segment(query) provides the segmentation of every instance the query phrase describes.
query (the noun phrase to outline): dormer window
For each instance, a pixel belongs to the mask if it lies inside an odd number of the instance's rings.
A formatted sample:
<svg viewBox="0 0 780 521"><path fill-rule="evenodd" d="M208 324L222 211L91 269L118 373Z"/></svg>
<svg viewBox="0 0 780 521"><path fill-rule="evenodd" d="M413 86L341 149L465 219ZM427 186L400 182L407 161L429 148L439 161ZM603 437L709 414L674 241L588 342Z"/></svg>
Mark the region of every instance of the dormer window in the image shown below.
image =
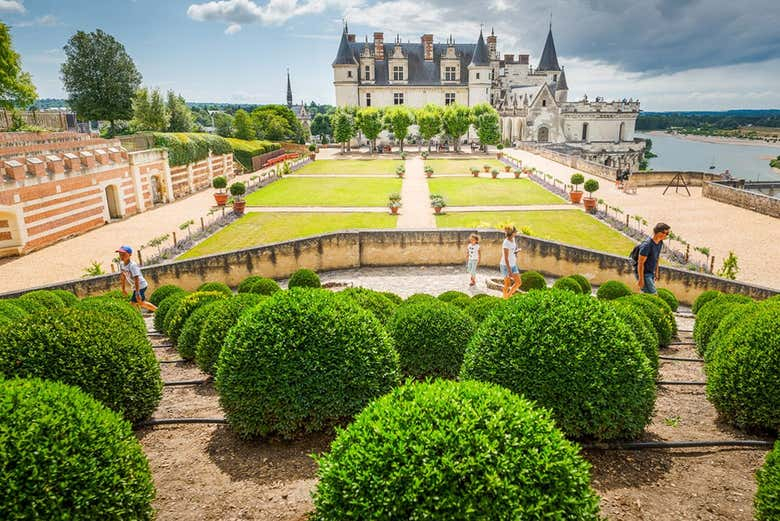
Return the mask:
<svg viewBox="0 0 780 521"><path fill-rule="evenodd" d="M393 80L396 81L403 81L404 79L404 75L403 66L393 66Z"/></svg>
<svg viewBox="0 0 780 521"><path fill-rule="evenodd" d="M453 67L446 66L448 67L445 67L445 81L456 81L456 69L453 65Z"/></svg>
<svg viewBox="0 0 780 521"><path fill-rule="evenodd" d="M370 66L366 65L365 68L365 80L368 81L370 80Z"/></svg>

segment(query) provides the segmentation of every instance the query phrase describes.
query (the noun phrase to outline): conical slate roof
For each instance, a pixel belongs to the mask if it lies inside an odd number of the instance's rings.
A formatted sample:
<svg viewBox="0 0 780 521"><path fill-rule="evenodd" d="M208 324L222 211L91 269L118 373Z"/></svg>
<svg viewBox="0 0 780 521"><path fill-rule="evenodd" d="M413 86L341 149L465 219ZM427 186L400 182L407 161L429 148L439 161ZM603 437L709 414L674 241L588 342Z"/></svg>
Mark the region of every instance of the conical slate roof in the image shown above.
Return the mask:
<svg viewBox="0 0 780 521"><path fill-rule="evenodd" d="M557 82L556 89L559 90L568 90L568 86L566 80L565 74L565 70L561 68L561 73Z"/></svg>
<svg viewBox="0 0 780 521"><path fill-rule="evenodd" d="M353 65L357 64L352 50L349 44L348 40L346 27L342 34L342 36L335 60L334 59L333 65L337 65L346 64Z"/></svg>
<svg viewBox="0 0 780 521"><path fill-rule="evenodd" d="M484 41L482 31L481 31L476 45L474 51L470 65L481 66L490 66L489 51L487 46Z"/></svg>
<svg viewBox="0 0 780 521"><path fill-rule="evenodd" d="M553 39L552 31L550 26L546 41L539 64L536 70L539 71L560 71L561 69L558 63L556 50Z"/></svg>

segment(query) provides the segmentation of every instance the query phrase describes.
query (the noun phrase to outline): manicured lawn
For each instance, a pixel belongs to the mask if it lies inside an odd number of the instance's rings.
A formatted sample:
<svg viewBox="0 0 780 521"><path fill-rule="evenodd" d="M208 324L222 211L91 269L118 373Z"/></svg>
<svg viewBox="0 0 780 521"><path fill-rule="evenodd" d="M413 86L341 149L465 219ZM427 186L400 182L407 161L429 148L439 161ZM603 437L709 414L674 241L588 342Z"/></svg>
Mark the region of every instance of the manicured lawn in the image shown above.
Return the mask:
<svg viewBox="0 0 780 521"><path fill-rule="evenodd" d="M331 214L287 213L274 214L268 213L249 213L218 232L178 258L184 259L225 252L324 233L350 229L369 229L392 228L396 226L397 216L375 213L335 213Z"/></svg>
<svg viewBox="0 0 780 521"><path fill-rule="evenodd" d="M248 195L246 199L248 206L343 206L347 207L370 206L384 206L387 202L388 194L401 191L401 179L395 178L369 178L365 179L347 178L319 178L287 177L270 184Z"/></svg>
<svg viewBox="0 0 780 521"><path fill-rule="evenodd" d="M493 179L488 177L484 178L434 178L428 180L430 193L442 194L450 206L510 205L563 204L564 200L527 179Z"/></svg>
<svg viewBox="0 0 780 521"><path fill-rule="evenodd" d="M495 168L504 173L504 163L496 159L482 158L476 158L474 159L429 159L425 161L425 166L431 166L434 170L434 176L436 173L447 174L457 174L470 175L471 166L478 168L483 176L490 176L489 172L484 174L483 165L490 165L491 169Z"/></svg>
<svg viewBox="0 0 780 521"><path fill-rule="evenodd" d="M334 175L343 174L394 174L397 166L403 164L403 161L390 159L372 159L364 160L316 160L295 171L294 175L319 174L330 174Z"/></svg>
<svg viewBox="0 0 780 521"><path fill-rule="evenodd" d="M529 227L532 236L619 255L628 256L634 245L631 240L584 212L573 210L554 211L492 212L447 213L436 217L437 227L442 228L497 228L504 224L513 223L518 229Z"/></svg>

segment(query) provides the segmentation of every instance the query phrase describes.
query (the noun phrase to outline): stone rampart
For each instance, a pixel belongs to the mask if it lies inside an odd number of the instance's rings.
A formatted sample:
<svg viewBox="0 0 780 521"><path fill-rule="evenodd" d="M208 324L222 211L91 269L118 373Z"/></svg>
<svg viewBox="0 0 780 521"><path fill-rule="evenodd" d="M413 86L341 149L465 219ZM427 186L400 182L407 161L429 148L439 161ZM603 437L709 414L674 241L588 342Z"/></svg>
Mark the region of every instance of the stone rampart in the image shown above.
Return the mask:
<svg viewBox="0 0 780 521"><path fill-rule="evenodd" d="M530 152L545 158L562 164L583 172L612 181L616 179L617 168L604 165L575 156L561 153L528 143L522 142L517 142L516 148Z"/></svg>
<svg viewBox="0 0 780 521"><path fill-rule="evenodd" d="M722 174L717 174L704 172L686 171L637 171L631 173L631 181L639 187L656 186L667 186L677 174L681 174L683 178L688 186L701 186L708 182L719 180L722 178Z"/></svg>
<svg viewBox="0 0 780 521"><path fill-rule="evenodd" d="M703 196L720 202L747 209L776 218L780 218L780 199L756 192L746 190L720 183L714 182L709 182L704 184L702 192Z"/></svg>

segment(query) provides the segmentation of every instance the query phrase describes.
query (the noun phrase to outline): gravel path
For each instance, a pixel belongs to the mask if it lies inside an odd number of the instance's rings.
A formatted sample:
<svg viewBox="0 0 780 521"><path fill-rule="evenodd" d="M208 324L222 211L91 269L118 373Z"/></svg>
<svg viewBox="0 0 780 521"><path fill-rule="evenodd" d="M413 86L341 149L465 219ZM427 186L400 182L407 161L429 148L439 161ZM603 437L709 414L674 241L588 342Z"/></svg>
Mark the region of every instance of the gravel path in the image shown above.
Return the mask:
<svg viewBox="0 0 780 521"><path fill-rule="evenodd" d="M417 229L436 228L436 222L430 204L428 184L424 175L423 162L420 158L406 159L405 166L406 170L401 192L403 206L397 224L397 228L406 229Z"/></svg>

